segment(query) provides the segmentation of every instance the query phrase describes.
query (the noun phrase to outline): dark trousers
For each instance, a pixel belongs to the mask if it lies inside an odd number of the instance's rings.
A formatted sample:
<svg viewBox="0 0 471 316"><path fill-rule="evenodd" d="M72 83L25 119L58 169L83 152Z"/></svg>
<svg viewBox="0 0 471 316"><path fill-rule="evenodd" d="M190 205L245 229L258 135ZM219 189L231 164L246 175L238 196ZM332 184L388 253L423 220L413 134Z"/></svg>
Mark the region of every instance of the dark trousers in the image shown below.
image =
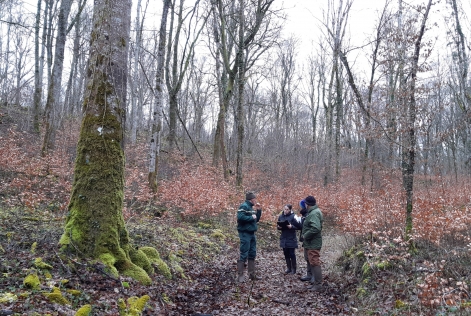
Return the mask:
<svg viewBox="0 0 471 316"><path fill-rule="evenodd" d="M240 245L240 261L244 261L244 262L248 259L255 259L256 255L256 237L254 232L243 232L239 231Z"/></svg>
<svg viewBox="0 0 471 316"><path fill-rule="evenodd" d="M290 258L294 258L296 257L295 252L295 248L283 248L283 252L284 256L286 259Z"/></svg>

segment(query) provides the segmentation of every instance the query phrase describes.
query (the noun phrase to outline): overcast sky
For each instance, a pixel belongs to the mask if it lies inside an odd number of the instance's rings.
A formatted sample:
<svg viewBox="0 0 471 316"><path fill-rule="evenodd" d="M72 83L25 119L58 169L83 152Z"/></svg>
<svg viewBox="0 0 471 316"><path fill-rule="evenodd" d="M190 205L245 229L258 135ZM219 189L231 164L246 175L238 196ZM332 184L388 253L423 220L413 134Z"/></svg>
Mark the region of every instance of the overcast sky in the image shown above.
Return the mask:
<svg viewBox="0 0 471 316"><path fill-rule="evenodd" d="M321 35L320 25L326 6L329 0L283 0L283 4L286 9L287 19L285 26L284 36L289 34L293 34L302 41L298 53L301 60L309 54L313 49L312 42L316 43ZM349 16L348 31L351 33L346 35L346 39L350 39L350 47L356 47L364 45L373 34L378 20L378 17L387 0L354 0ZM450 37L446 33L452 23L444 21L446 16L450 17L452 7L443 0L439 2L434 1L427 23L427 27L437 22L438 26L434 26L425 33L425 39L432 39L435 43L433 54L435 61L439 53L443 57L448 49L454 48L446 45L450 41ZM471 24L467 14L471 14L471 0L457 0L458 5L463 8L460 18L465 35L469 42L471 35ZM366 50L356 50L349 53L349 60L353 59L360 64ZM403 0L403 5L405 8L420 4L424 5L429 1L425 0ZM398 0L390 0L390 6L394 7L398 7ZM334 1L339 4L339 0Z"/></svg>

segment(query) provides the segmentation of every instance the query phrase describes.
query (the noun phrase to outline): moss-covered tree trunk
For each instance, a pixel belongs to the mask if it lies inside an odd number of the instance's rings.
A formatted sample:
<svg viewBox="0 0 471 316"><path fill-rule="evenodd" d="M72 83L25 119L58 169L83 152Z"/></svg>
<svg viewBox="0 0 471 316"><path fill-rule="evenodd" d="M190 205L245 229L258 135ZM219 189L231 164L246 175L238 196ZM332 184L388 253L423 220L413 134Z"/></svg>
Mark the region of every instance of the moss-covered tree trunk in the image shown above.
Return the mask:
<svg viewBox="0 0 471 316"><path fill-rule="evenodd" d="M77 150L73 187L68 208L69 212L63 234L60 240L61 246L84 257L100 260L109 266L112 272L116 275L120 272L146 283L151 282L145 271L131 262L132 250L122 214L124 189L124 171L125 161L123 149L124 135L127 60L130 24L131 0L95 0L90 52L87 83L84 99L83 118Z"/></svg>

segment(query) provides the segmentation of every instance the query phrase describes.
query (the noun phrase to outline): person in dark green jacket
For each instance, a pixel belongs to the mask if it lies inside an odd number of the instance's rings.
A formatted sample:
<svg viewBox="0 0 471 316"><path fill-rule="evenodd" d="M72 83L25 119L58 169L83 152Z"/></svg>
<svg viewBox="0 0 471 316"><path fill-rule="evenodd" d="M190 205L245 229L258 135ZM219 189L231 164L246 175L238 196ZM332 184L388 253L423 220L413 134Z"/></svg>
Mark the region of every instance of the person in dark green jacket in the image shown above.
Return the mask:
<svg viewBox="0 0 471 316"><path fill-rule="evenodd" d="M244 265L246 260L248 260L248 272L251 280L259 279L255 274L256 241L255 233L257 230L257 224L260 219L262 211L259 203L256 202L256 197L253 192L246 193L246 201L240 205L237 214L238 231L240 240L240 256L237 264L238 276L238 282L244 282ZM253 209L255 205L256 210Z"/></svg>
<svg viewBox="0 0 471 316"><path fill-rule="evenodd" d="M316 204L316 200L313 196L309 196L304 199L307 206L307 214L303 224L302 232L303 234L303 246L307 251L309 262L311 266L311 276L312 274L311 282L312 286L307 287L314 291L318 291L322 290L322 274L320 258L320 253L322 246L322 236L323 214Z"/></svg>

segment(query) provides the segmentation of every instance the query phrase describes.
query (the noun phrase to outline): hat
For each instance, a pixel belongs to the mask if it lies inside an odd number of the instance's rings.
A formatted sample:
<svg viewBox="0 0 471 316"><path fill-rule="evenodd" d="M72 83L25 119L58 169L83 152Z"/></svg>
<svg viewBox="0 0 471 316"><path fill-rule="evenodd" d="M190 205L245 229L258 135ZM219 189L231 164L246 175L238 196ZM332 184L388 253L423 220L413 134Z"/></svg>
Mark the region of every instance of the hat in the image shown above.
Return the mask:
<svg viewBox="0 0 471 316"><path fill-rule="evenodd" d="M307 205L311 206L316 205L316 199L312 196L307 196L304 200Z"/></svg>
<svg viewBox="0 0 471 316"><path fill-rule="evenodd" d="M306 207L306 203L304 199L300 201L299 204L299 205L301 209L305 209Z"/></svg>
<svg viewBox="0 0 471 316"><path fill-rule="evenodd" d="M256 198L256 195L252 192L247 192L246 195L246 200L251 200Z"/></svg>

